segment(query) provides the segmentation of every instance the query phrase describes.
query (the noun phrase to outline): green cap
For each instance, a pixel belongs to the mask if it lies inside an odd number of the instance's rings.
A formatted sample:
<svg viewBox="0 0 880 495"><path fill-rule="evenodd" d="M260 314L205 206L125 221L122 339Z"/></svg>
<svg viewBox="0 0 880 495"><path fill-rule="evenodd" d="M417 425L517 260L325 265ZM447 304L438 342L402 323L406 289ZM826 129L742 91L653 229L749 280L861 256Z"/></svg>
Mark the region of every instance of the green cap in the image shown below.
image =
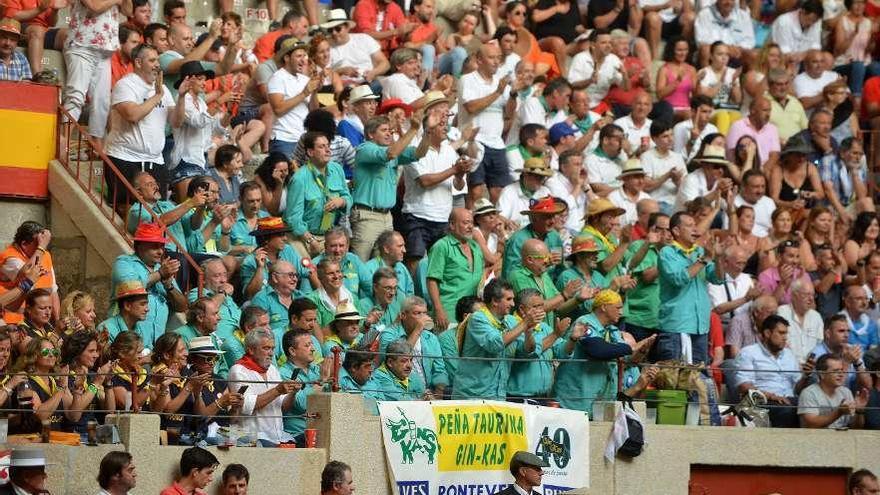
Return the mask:
<svg viewBox="0 0 880 495"><path fill-rule="evenodd" d="M549 463L531 452L523 451L518 451L513 456L510 463L510 471L515 478L520 467L527 466L545 468L550 466Z"/></svg>

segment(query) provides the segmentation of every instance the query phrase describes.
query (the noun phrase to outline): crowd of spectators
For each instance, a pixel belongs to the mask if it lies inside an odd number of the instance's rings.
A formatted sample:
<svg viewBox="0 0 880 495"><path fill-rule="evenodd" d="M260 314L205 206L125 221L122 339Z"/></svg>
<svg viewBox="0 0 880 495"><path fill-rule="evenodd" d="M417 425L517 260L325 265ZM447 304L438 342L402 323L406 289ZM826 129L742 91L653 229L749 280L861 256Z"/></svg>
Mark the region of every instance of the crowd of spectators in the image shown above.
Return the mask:
<svg viewBox="0 0 880 495"><path fill-rule="evenodd" d="M67 71L62 104L69 119L79 120L87 103L91 152L107 157L105 190L125 219L134 248L112 264L109 313L98 318L87 290L60 294L50 256L51 231L28 220L0 258L0 303L7 328L0 335L3 406L28 406L34 413L12 414L10 432L34 433L48 420L53 428L87 436L88 424L113 411L156 411L171 443L218 442L218 430L243 425L263 445L304 440L307 396L335 385L374 400L469 399L529 400L592 412L594 403L641 393L670 366L703 365L711 401L733 403L756 389L767 399L773 426L880 428L880 305L880 228L866 154L879 140L864 129L880 128L880 66L873 62L879 10L861 0L756 5L725 0L695 5L690 1L492 2L463 14L449 34L437 26L434 0L412 0L404 12L396 2L368 0L327 12L321 24L308 0L303 14L286 12L276 28L246 47L241 16L227 10L197 37L182 1L165 1L163 23L153 23L146 0L72 1L69 27L45 29L64 2L9 4L0 25L0 79L24 80L41 70L39 50L63 44ZM130 182L141 200L129 196L122 180ZM242 171L248 162L260 162L253 174ZM332 370L337 347L343 370Z"/></svg>

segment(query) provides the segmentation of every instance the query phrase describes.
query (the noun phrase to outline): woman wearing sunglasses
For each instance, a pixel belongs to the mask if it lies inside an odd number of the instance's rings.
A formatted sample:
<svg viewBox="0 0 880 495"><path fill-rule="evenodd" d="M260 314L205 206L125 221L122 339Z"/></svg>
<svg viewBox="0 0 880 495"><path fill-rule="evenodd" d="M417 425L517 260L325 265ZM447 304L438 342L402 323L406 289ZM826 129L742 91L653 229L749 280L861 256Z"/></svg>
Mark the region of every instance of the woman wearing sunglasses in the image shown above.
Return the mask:
<svg viewBox="0 0 880 495"><path fill-rule="evenodd" d="M244 396L228 389L227 382L213 372L215 364L224 352L216 348L210 336L202 336L191 339L189 346L189 358L191 373L189 381L194 399L194 413L199 416L187 422L192 436L196 438L205 438L209 444L214 445L219 443L220 437L207 437L209 424L216 423L222 427L229 427L229 413L241 406Z"/></svg>
<svg viewBox="0 0 880 495"><path fill-rule="evenodd" d="M19 385L27 380L27 376L23 374L15 374L11 373L11 366L13 350L13 343L11 335L6 330L18 328L9 326L0 330L0 408L15 408L8 403L10 399L15 397L15 390Z"/></svg>
<svg viewBox="0 0 880 495"><path fill-rule="evenodd" d="M73 398L66 379L56 379L55 374L66 374L67 366L57 367L60 352L48 338L34 338L28 344L24 354L16 362L15 371L26 373L29 389L17 391L18 407L33 408L34 414L24 413L17 433L36 433L41 431L42 421L50 421L52 430L62 430L64 417L72 419Z"/></svg>
<svg viewBox="0 0 880 495"><path fill-rule="evenodd" d="M63 429L78 432L84 442L88 440L88 422L104 418L105 412L114 410L115 404L112 392L104 387L110 384L110 371L114 363L110 360L98 368L97 364L100 356L97 334L83 329L66 337L61 348L61 362L70 369L70 376L66 381L74 399L73 406L68 416L65 417ZM101 413L94 413L100 409Z"/></svg>
<svg viewBox="0 0 880 495"><path fill-rule="evenodd" d="M185 423L185 416L193 414L194 410L193 390L193 381L200 376L191 376L191 372L187 367L188 350L183 339L178 333L165 333L155 342L151 359L152 384L156 391L151 402L151 410L162 414L160 428L168 433L168 444L178 444L186 438Z"/></svg>
<svg viewBox="0 0 880 495"><path fill-rule="evenodd" d="M148 372L141 364L141 359L144 353L144 345L141 336L132 330L119 333L111 345L111 356L114 361L110 383L116 409L124 411L139 410L148 400L151 389L148 379Z"/></svg>

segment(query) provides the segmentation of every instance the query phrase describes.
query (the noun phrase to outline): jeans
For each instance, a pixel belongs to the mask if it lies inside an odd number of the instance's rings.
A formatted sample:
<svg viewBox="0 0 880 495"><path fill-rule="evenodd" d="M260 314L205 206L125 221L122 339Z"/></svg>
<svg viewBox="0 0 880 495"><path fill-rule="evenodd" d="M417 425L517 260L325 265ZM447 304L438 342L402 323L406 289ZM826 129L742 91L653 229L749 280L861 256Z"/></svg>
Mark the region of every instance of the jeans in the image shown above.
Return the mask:
<svg viewBox="0 0 880 495"><path fill-rule="evenodd" d="M460 77L464 63L467 58L467 51L461 47L455 47L450 51L440 56L439 63L439 70L441 75L450 74L454 75L456 78Z"/></svg>
<svg viewBox="0 0 880 495"><path fill-rule="evenodd" d="M866 66L862 61L855 61L848 64L834 67L834 71L847 78L850 90L856 96L861 96L863 85L865 79L876 75L880 75L880 62L873 62Z"/></svg>
<svg viewBox="0 0 880 495"><path fill-rule="evenodd" d="M64 57L67 69L67 77L64 90L63 105L75 121L79 119L88 93L90 97L89 104L89 120L88 129L91 136L98 138L104 138L110 110L111 76L111 53L80 46L72 46L64 51Z"/></svg>
<svg viewBox="0 0 880 495"><path fill-rule="evenodd" d="M692 349L692 360L693 364L704 363L708 363L708 334L697 335L693 334L664 332L661 330L655 343L655 349L658 361L669 360L679 360L683 359L682 350L682 339L689 338Z"/></svg>
<svg viewBox="0 0 880 495"><path fill-rule="evenodd" d="M281 153L290 160L293 156L297 143L293 142L282 141L275 139L271 139L269 145L269 153Z"/></svg>
<svg viewBox="0 0 880 495"><path fill-rule="evenodd" d="M426 74L430 76L434 68L436 56L436 50L433 44L425 43L421 46L420 51L422 55L422 67Z"/></svg>

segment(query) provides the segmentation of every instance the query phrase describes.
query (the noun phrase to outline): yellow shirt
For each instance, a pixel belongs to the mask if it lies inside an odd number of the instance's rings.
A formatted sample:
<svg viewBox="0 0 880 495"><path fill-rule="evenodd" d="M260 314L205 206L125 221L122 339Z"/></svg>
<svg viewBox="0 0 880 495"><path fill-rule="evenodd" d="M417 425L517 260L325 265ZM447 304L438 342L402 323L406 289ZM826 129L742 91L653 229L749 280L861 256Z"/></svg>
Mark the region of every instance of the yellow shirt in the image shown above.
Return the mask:
<svg viewBox="0 0 880 495"><path fill-rule="evenodd" d="M803 107L800 101L796 97L789 95L784 107L768 93L764 95L771 102L771 109L770 122L776 126L779 134L780 139L783 143L795 134L807 128L808 124L808 120Z"/></svg>

